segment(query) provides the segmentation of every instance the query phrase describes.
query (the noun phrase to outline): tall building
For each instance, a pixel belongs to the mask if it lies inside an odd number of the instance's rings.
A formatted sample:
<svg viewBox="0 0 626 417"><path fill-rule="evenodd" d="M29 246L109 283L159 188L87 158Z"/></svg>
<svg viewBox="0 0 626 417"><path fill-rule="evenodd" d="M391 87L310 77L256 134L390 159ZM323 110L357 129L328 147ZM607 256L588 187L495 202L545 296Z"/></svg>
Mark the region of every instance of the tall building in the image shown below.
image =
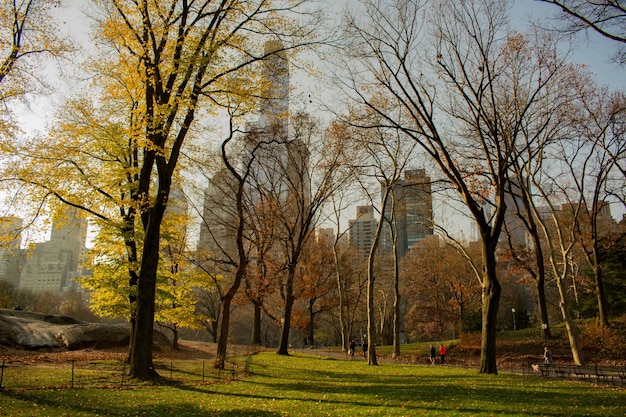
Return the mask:
<svg viewBox="0 0 626 417"><path fill-rule="evenodd" d="M286 202L288 193L296 185L309 190L310 186L300 180L308 164L308 155L306 147L299 141L288 141L289 92L290 78L288 62L280 40L266 41L263 54L267 56L261 63L261 87L257 121L248 123L241 139L244 151L241 163L242 172L249 169L247 190L254 204L261 202L261 194L270 192ZM222 168L210 181L204 196L204 212L197 249L204 250L225 249L229 251L235 248L234 229L237 219L235 195L238 182L226 168Z"/></svg>
<svg viewBox="0 0 626 417"><path fill-rule="evenodd" d="M509 179L509 189L505 190L504 200L506 207L504 218L504 226L499 241L500 249L509 249L509 240L513 248L521 249L527 247L529 240L527 229L524 223L519 216L518 213L525 215L525 209L521 194L523 191L517 179Z"/></svg>
<svg viewBox="0 0 626 417"><path fill-rule="evenodd" d="M68 208L64 216L55 222L52 228L51 237L49 241L34 244L32 248L27 249L28 253L22 270L19 287L36 291L50 291L57 292L67 290L74 286L74 279L81 274L80 264L86 252L87 222L76 209Z"/></svg>
<svg viewBox="0 0 626 417"><path fill-rule="evenodd" d="M8 217L0 217L0 279L10 283L15 287L19 286L20 274L20 267L19 263L20 257L21 233L22 227L22 219L10 216Z"/></svg>
<svg viewBox="0 0 626 417"><path fill-rule="evenodd" d="M332 228L316 228L315 231L315 235L317 240L320 241L330 242L334 242L335 238L335 230Z"/></svg>
<svg viewBox="0 0 626 417"><path fill-rule="evenodd" d="M270 128L275 134L280 135L284 138L288 127L289 105L289 92L290 84L289 63L284 52L281 52L283 46L281 40L270 40L265 43L264 48L264 54L268 57L263 60L261 98L259 105L259 127L267 133Z"/></svg>
<svg viewBox="0 0 626 417"><path fill-rule="evenodd" d="M198 246L198 250L207 253L219 253L220 250L224 250L228 253L235 250L235 232L234 228L237 224L236 199L235 201L236 189L236 185L235 180L229 170L222 168L211 179L204 193L203 213Z"/></svg>
<svg viewBox="0 0 626 417"><path fill-rule="evenodd" d="M356 206L356 218L348 221L348 234L350 245L355 248L358 254L364 258L368 256L372 246L378 222L374 217L374 210L373 206L370 205L366 206Z"/></svg>
<svg viewBox="0 0 626 417"><path fill-rule="evenodd" d="M431 180L426 174L424 169L406 170L403 178L393 187L392 192L395 202L395 213L397 236L397 249L399 258L404 257L414 244L433 234L433 218ZM381 239L381 246L384 251L392 251L393 244L389 231L389 222L385 223ZM384 219L391 219L392 204L389 200L383 210Z"/></svg>
<svg viewBox="0 0 626 417"><path fill-rule="evenodd" d="M250 167L252 188L270 190L282 199L286 199L287 194L293 191L294 186L303 187L307 193L310 187L302 180L308 166L308 148L299 140L292 140L289 136L289 94L290 82L289 63L283 49L282 41L277 40L270 40L264 44L264 54L266 58L262 61L260 98L258 108L259 114L257 122L248 124L244 138L246 149L245 163L254 158Z"/></svg>

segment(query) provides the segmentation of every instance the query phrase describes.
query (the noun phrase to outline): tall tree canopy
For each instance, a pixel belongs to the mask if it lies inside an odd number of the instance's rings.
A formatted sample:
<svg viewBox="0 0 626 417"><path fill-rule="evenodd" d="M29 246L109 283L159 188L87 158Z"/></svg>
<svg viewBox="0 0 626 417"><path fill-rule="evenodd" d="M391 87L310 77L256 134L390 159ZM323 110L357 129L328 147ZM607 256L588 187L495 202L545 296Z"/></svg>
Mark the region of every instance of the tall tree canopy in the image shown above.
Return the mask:
<svg viewBox="0 0 626 417"><path fill-rule="evenodd" d="M61 4L59 0L1 0L0 5L0 105L3 109L0 113L0 138L11 138L11 133L15 133L17 126L9 110L10 101L23 98L28 93L40 91L42 87L46 85L42 63L45 58L60 58L71 50L70 45L60 34L56 27L57 23L53 16L52 11Z"/></svg>

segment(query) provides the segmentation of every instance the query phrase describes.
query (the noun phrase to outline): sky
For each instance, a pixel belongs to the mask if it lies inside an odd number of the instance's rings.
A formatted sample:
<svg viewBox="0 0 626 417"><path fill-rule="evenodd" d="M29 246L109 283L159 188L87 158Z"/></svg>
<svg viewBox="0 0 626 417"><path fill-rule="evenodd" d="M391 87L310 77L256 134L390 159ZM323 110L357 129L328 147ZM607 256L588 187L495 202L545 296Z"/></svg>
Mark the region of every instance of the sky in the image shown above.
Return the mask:
<svg viewBox="0 0 626 417"><path fill-rule="evenodd" d="M26 134L32 136L45 133L46 127L52 120L55 110L60 106L67 95L78 91L82 84L73 76L71 65L62 66L52 65L48 69L48 77L53 88L54 93L29 98L28 106L18 105L15 110ZM612 89L626 89L626 67L620 67L610 61L610 57L614 48L612 42L592 32L578 38L571 60L586 65L596 76L599 84L608 86ZM87 1L82 0L63 0L63 7L57 11L60 29L74 42L81 47L89 48L90 41L88 33L92 22L85 14ZM529 19L540 19L545 27L555 24L548 19L558 11L556 7L532 0L514 0L511 12L511 24L523 31L530 26ZM342 8L350 4L351 0L318 0L319 5L327 4L332 11L340 12ZM345 219L354 217L355 210L348 210ZM623 212L613 214L619 221ZM80 53L74 60L80 62ZM465 228L464 233L468 234L472 232Z"/></svg>
<svg viewBox="0 0 626 417"><path fill-rule="evenodd" d="M579 36L576 47L573 52L572 57L573 61L586 65L596 76L599 83L608 86L613 89L626 89L626 67L620 67L610 61L610 57L613 49L613 42L602 37L593 32L589 32L587 36ZM47 71L51 83L56 93L45 96L38 96L29 98L29 107L17 106L20 119L23 123L27 132L42 132L67 93L81 86L69 71L62 76L56 66L50 66ZM88 32L92 21L83 13L87 10L85 0L63 0L63 7L57 11L60 23L59 28L81 47L88 48L89 42ZM540 20L548 27L555 24L548 19L559 10L554 6L533 0L514 0L511 12L511 22L513 26L523 29L529 28L529 19ZM318 0L319 5L328 4L334 10L341 11L345 6L350 4L351 0Z"/></svg>
<svg viewBox="0 0 626 417"><path fill-rule="evenodd" d="M588 31L577 37L575 47L572 53L572 61L586 65L596 76L599 84L608 86L613 89L626 89L626 67L621 67L611 61L610 57L615 49L615 42L607 39L592 31ZM532 0L516 0L511 11L512 24L524 29L530 28L530 21L538 20L542 23L542 27L551 28L555 25L553 18L559 9L555 6Z"/></svg>

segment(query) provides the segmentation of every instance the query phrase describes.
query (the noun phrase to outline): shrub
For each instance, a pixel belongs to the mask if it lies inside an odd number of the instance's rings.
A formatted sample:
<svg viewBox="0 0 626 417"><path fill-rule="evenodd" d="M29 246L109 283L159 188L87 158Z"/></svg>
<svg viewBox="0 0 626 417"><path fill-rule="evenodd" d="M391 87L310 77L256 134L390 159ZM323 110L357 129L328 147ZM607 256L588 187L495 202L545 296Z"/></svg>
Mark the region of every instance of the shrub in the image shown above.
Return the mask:
<svg viewBox="0 0 626 417"><path fill-rule="evenodd" d="M481 333L474 332L470 333L463 332L460 335L459 347L469 350L478 349L480 352L481 342Z"/></svg>
<svg viewBox="0 0 626 417"><path fill-rule="evenodd" d="M582 347L587 353L587 357L592 360L596 357L600 357L611 360L623 360L626 356L626 334L622 329L616 328L610 328L600 327L591 323L581 327L581 335Z"/></svg>

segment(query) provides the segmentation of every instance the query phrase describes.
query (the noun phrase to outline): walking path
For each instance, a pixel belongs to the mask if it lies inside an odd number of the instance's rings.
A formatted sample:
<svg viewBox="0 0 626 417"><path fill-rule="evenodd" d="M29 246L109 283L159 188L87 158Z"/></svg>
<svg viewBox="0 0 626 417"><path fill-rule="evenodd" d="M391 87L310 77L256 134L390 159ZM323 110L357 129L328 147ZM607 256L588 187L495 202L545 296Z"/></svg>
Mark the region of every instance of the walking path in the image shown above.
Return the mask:
<svg viewBox="0 0 626 417"><path fill-rule="evenodd" d="M322 356L342 360L360 360L364 361L366 359L360 351L355 352L355 359L351 359L348 351L344 352L338 352L335 348L325 347L310 347L306 348L293 349L291 350L301 353ZM595 383L599 386L607 386L624 387L624 381L617 378L602 380L590 378L576 378L578 377L564 378L553 372L551 372L542 377L555 379L566 379L588 383ZM543 373L533 370L529 363L528 366L516 367L510 367L502 366L498 368L500 372L516 374L531 377L541 377ZM378 357L378 362L394 363L401 364L417 364L414 362L385 359ZM461 365L448 365L461 368L477 368ZM429 365L425 363L422 365L426 366ZM436 366L441 366L438 362Z"/></svg>

